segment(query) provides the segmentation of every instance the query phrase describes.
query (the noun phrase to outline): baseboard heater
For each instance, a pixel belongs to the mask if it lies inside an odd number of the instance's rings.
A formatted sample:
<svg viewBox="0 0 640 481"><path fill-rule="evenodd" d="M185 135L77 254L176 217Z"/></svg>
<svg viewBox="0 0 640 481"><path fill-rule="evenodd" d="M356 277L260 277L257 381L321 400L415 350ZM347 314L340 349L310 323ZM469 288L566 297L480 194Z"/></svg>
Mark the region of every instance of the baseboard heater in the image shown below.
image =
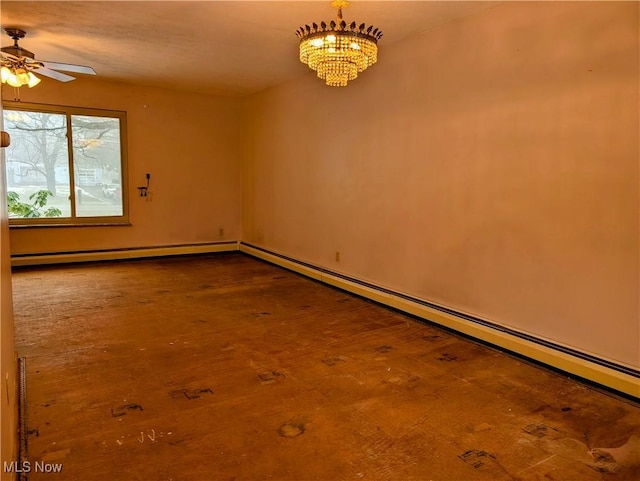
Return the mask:
<svg viewBox="0 0 640 481"><path fill-rule="evenodd" d="M253 245L241 242L238 249L244 253L301 274L316 280L369 299L411 315L423 320L443 327L517 355L560 371L615 392L635 401L640 401L640 370L608 360L604 359L485 320L372 284Z"/></svg>
<svg viewBox="0 0 640 481"><path fill-rule="evenodd" d="M26 358L20 357L17 364L18 370L17 383L18 381L18 466L21 467L28 463L28 443L27 439L28 435L27 420L27 404L26 395L27 391L26 378ZM20 469L18 476L18 481L27 481L27 473Z"/></svg>
<svg viewBox="0 0 640 481"><path fill-rule="evenodd" d="M148 247L140 247L113 249L37 253L27 254L18 254L10 256L12 266L21 266L55 264L113 260L120 260L150 257L156 257L180 255L201 254L231 251L237 251L239 247L239 241L219 241L221 242L171 245Z"/></svg>

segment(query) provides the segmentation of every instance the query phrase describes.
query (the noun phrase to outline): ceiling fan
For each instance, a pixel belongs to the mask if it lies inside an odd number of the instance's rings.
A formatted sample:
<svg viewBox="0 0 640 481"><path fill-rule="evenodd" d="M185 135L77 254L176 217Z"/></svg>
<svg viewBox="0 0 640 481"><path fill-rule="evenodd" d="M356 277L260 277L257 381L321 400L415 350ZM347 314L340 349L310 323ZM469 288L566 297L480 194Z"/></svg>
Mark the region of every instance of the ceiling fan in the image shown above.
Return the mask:
<svg viewBox="0 0 640 481"><path fill-rule="evenodd" d="M63 82L68 82L76 78L56 70L60 70L76 73L95 75L96 73L93 68L86 66L46 61L35 60L35 54L19 46L18 41L26 36L26 31L16 28L4 28L5 32L14 42L13 46L3 47L0 49L1 81L15 87L19 87L25 85L32 87L38 84L40 80L34 73L41 75Z"/></svg>

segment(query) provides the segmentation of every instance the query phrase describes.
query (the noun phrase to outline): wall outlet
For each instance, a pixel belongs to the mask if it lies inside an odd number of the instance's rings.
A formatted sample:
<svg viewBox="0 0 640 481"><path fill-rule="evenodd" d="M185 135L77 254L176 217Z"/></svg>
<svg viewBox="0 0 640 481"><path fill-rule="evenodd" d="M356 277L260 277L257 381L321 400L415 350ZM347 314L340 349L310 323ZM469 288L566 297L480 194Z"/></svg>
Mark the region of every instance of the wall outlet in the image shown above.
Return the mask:
<svg viewBox="0 0 640 481"><path fill-rule="evenodd" d="M339 251L336 251L335 254L335 260L336 262L340 262L340 259L341 255Z"/></svg>
<svg viewBox="0 0 640 481"><path fill-rule="evenodd" d="M219 228L219 236L222 237L224 236L224 228L220 227L222 228Z"/></svg>

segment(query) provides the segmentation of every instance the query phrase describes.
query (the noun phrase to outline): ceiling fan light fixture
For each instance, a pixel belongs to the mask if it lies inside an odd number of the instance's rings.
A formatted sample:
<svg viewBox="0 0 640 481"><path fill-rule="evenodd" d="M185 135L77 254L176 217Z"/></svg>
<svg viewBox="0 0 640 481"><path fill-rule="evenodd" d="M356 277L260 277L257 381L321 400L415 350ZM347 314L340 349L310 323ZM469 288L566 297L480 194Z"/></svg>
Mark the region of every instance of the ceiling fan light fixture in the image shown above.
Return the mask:
<svg viewBox="0 0 640 481"><path fill-rule="evenodd" d="M6 69L9 70L9 74L4 75L6 79L7 80L3 79L3 83L6 83L11 86L14 87L18 88L18 87L22 86L22 82L16 74L14 69Z"/></svg>
<svg viewBox="0 0 640 481"><path fill-rule="evenodd" d="M21 85L28 85L30 81L30 78L27 71L23 68L19 68L15 70L15 75Z"/></svg>
<svg viewBox="0 0 640 481"><path fill-rule="evenodd" d="M28 87L31 88L39 84L42 81L38 77L31 72L28 73L29 78Z"/></svg>
<svg viewBox="0 0 640 481"><path fill-rule="evenodd" d="M13 75L13 74L9 68L5 66L1 66L3 67L0 70L0 74L1 82L6 84L9 78L9 77Z"/></svg>
<svg viewBox="0 0 640 481"><path fill-rule="evenodd" d="M30 88L36 85L41 81L35 75L23 68L19 67L14 67L10 68L6 66L2 66L0 74L2 83L6 83L11 86L18 88L24 85L28 85Z"/></svg>
<svg viewBox="0 0 640 481"><path fill-rule="evenodd" d="M7 81L6 83L11 86L14 87L18 88L22 85L19 81L15 76L11 76Z"/></svg>
<svg viewBox="0 0 640 481"><path fill-rule="evenodd" d="M300 39L299 50L299 60L317 72L318 77L325 80L326 85L333 86L346 86L348 81L356 78L358 74L377 62L377 42L382 37L382 33L379 29L372 26L366 27L364 23L357 27L355 21L348 25L342 18L342 8L346 8L350 3L345 0L335 0L330 4L338 9L337 20L325 23L306 25L295 32Z"/></svg>

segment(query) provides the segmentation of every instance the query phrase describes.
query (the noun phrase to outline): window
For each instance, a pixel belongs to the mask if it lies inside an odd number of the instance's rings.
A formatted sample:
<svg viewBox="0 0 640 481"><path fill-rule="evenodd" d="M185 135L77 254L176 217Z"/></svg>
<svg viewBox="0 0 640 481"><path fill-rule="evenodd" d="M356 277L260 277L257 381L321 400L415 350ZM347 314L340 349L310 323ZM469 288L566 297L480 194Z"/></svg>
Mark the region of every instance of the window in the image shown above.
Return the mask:
<svg viewBox="0 0 640 481"><path fill-rule="evenodd" d="M3 105L4 128L11 136L11 144L5 151L10 225L72 225L128 223L126 168L126 112L8 102Z"/></svg>

